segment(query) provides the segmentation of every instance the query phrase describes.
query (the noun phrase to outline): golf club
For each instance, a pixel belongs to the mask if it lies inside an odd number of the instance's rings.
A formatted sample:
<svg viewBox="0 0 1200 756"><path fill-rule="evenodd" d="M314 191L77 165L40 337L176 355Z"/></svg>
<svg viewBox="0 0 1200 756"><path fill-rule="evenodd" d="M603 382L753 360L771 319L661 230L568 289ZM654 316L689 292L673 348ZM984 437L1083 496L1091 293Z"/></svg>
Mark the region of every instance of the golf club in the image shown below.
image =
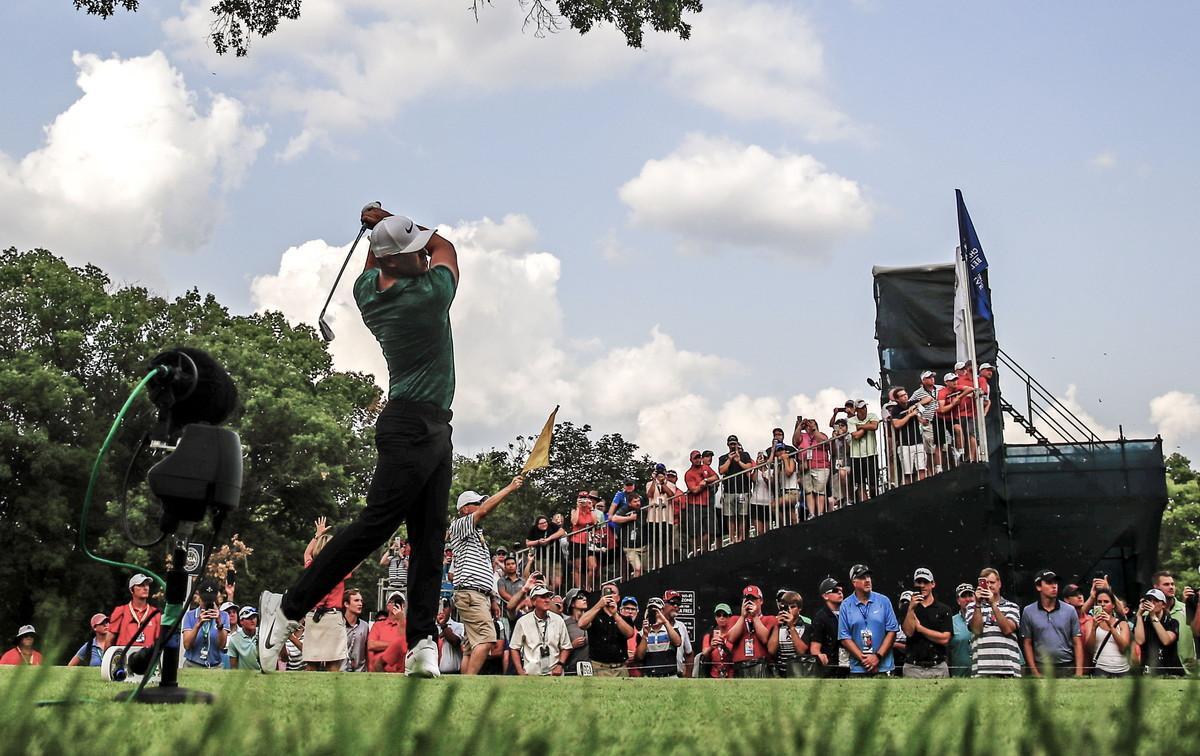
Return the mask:
<svg viewBox="0 0 1200 756"><path fill-rule="evenodd" d="M359 232L344 261L319 316L318 322L320 334L325 342L333 342L335 335L325 319L325 314L346 267L354 253L356 247L367 229L365 224L360 227ZM381 207L380 202L373 202L365 206L364 210L371 207Z"/></svg>

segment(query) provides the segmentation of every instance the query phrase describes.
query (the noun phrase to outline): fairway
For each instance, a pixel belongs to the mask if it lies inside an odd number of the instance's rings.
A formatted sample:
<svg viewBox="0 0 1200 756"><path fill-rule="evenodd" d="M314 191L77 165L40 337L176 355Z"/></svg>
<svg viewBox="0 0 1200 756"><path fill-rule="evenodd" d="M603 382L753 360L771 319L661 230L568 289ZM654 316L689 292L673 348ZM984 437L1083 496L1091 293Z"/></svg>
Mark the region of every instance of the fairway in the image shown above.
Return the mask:
<svg viewBox="0 0 1200 756"><path fill-rule="evenodd" d="M182 671L181 684L219 694L216 706L135 706L108 702L126 686L101 682L95 669L1 669L3 753L347 753L357 751L397 753L777 753L950 752L1000 753L1076 751L1131 754L1169 748L1178 754L1193 751L1200 726L1200 692L1190 680L1154 680L1140 686L1129 680L1000 681L650 680L503 678L411 680L398 676L297 673L268 676L229 672ZM34 702L67 698L83 699L77 705L36 707Z"/></svg>

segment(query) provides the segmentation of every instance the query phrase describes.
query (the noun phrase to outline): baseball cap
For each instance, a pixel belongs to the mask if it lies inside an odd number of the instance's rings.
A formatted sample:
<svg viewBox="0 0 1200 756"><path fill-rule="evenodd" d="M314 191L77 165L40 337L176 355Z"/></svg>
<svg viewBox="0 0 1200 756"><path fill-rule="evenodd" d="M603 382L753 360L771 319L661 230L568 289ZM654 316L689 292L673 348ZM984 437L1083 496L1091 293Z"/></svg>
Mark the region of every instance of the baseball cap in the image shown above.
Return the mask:
<svg viewBox="0 0 1200 756"><path fill-rule="evenodd" d="M38 634L33 625L29 624L20 627L17 632L16 636L18 639L27 635L36 635Z"/></svg>
<svg viewBox="0 0 1200 756"><path fill-rule="evenodd" d="M382 257L417 252L423 250L435 232L431 229L423 231L419 229L412 219L405 216L393 215L378 222L370 235L371 252L377 257Z"/></svg>
<svg viewBox="0 0 1200 756"><path fill-rule="evenodd" d="M1041 570L1035 577L1035 585L1046 582L1058 583L1058 576L1052 570Z"/></svg>
<svg viewBox="0 0 1200 756"><path fill-rule="evenodd" d="M697 450L692 450L689 454L689 459L693 459L702 456L701 451Z"/></svg>
<svg viewBox="0 0 1200 756"><path fill-rule="evenodd" d="M647 608L654 608L661 609L664 607L664 603L661 598L655 597L651 597L647 603Z"/></svg>
<svg viewBox="0 0 1200 756"><path fill-rule="evenodd" d="M953 381L957 379L956 374L952 372L948 372L944 374L943 379L945 381Z"/></svg>
<svg viewBox="0 0 1200 756"><path fill-rule="evenodd" d="M727 616L731 616L733 613L731 608L728 604L724 603L718 603L714 608L714 615L724 612Z"/></svg>
<svg viewBox="0 0 1200 756"><path fill-rule="evenodd" d="M398 591L394 591L388 595L387 599L387 603L405 604L405 598L403 593Z"/></svg>
<svg viewBox="0 0 1200 756"><path fill-rule="evenodd" d="M482 503L488 497L471 490L465 491L458 497L456 507L457 511L462 511L463 508L469 505Z"/></svg>
<svg viewBox="0 0 1200 756"><path fill-rule="evenodd" d="M238 613L238 620L245 620L249 618L258 616L257 610L252 606L247 606L240 609Z"/></svg>
<svg viewBox="0 0 1200 756"><path fill-rule="evenodd" d="M1060 594L1060 598L1071 598L1071 597L1083 595L1083 593L1078 584L1068 584L1062 591Z"/></svg>
<svg viewBox="0 0 1200 756"><path fill-rule="evenodd" d="M655 466L655 472L660 473L666 472L666 468L665 464L661 463L657 463Z"/></svg>
<svg viewBox="0 0 1200 756"><path fill-rule="evenodd" d="M620 606L633 605L631 606L638 607L638 602L636 598L632 596L624 596L620 602Z"/></svg>
<svg viewBox="0 0 1200 756"><path fill-rule="evenodd" d="M89 623L89 627L94 627L98 624L103 623L108 623L108 618L106 614L101 613L97 613L91 616Z"/></svg>
<svg viewBox="0 0 1200 756"><path fill-rule="evenodd" d="M1159 601L1166 602L1166 595L1160 590L1155 588L1150 588L1143 596L1147 598L1152 598Z"/></svg>
<svg viewBox="0 0 1200 756"><path fill-rule="evenodd" d="M759 587L751 584L746 586L743 591L743 598L749 596L759 600L763 599L763 595Z"/></svg>
<svg viewBox="0 0 1200 756"><path fill-rule="evenodd" d="M906 590L900 594L899 598L899 602L902 603L907 601L911 601L914 595L914 592L910 590Z"/></svg>
<svg viewBox="0 0 1200 756"><path fill-rule="evenodd" d="M954 371L966 369L966 367L971 363L968 361L959 361L955 363L954 367Z"/></svg>
<svg viewBox="0 0 1200 756"><path fill-rule="evenodd" d="M549 597L553 595L552 591L543 586L536 586L530 593L531 598Z"/></svg>
<svg viewBox="0 0 1200 756"><path fill-rule="evenodd" d="M223 612L227 612L231 610L238 610L239 606L234 603L230 601L226 601L218 608Z"/></svg>
<svg viewBox="0 0 1200 756"><path fill-rule="evenodd" d="M854 403L855 408L863 408L867 407L867 402L861 399L857 399Z"/></svg>
<svg viewBox="0 0 1200 756"><path fill-rule="evenodd" d="M974 586L969 583L960 583L955 590L955 595L959 597L968 594L974 596L975 592Z"/></svg>
<svg viewBox="0 0 1200 756"><path fill-rule="evenodd" d="M153 583L152 579L146 575L141 573L136 573L128 582L128 587L131 591L136 586L146 583Z"/></svg>
<svg viewBox="0 0 1200 756"><path fill-rule="evenodd" d="M926 378L932 377L936 377L934 372L930 370L926 370L921 373L920 377L922 380Z"/></svg>
<svg viewBox="0 0 1200 756"><path fill-rule="evenodd" d="M664 602L668 603L681 601L681 594L677 591L668 588L664 593L662 598Z"/></svg>
<svg viewBox="0 0 1200 756"><path fill-rule="evenodd" d="M985 362L979 365L979 370L990 369L995 369L991 363Z"/></svg>
<svg viewBox="0 0 1200 756"><path fill-rule="evenodd" d="M914 572L913 581L921 580L925 580L930 582L934 582L934 576L929 568L921 567Z"/></svg>
<svg viewBox="0 0 1200 756"><path fill-rule="evenodd" d="M837 580L831 577L827 577L819 584L819 593L822 595L835 591L839 588L839 584Z"/></svg>
<svg viewBox="0 0 1200 756"><path fill-rule="evenodd" d="M735 435L729 435L727 438L727 444L730 443L739 443L739 438Z"/></svg>
<svg viewBox="0 0 1200 756"><path fill-rule="evenodd" d="M855 564L850 570L849 575L851 581L871 574L870 568L864 564Z"/></svg>

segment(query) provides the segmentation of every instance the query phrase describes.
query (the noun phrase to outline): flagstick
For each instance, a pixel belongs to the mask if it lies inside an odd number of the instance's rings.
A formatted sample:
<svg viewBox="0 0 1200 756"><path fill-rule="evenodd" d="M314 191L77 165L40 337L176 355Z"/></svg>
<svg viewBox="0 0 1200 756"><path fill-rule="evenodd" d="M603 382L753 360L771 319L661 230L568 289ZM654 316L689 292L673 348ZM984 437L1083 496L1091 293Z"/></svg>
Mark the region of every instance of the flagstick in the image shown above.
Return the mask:
<svg viewBox="0 0 1200 756"><path fill-rule="evenodd" d="M962 283L966 290L964 318L964 325L966 333L968 358L971 369L972 381L977 390L973 398L976 409L976 423L977 445L981 461L985 462L989 461L985 419L983 415L983 402L982 393L978 391L978 374L976 348L973 321L972 300L969 277L970 272L966 260L966 250L959 246L956 250L956 265L959 269Z"/></svg>

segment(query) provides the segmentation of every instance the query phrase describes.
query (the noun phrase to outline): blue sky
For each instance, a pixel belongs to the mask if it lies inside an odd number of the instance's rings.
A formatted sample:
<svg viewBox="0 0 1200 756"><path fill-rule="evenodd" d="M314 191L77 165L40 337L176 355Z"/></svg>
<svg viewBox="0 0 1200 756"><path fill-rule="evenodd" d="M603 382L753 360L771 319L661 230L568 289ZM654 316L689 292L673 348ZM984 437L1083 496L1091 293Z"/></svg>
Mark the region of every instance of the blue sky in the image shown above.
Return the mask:
<svg viewBox="0 0 1200 756"><path fill-rule="evenodd" d="M1200 401L1193 376L1200 362L1183 336L1200 311L1191 289L1200 267L1189 250L1198 188L1196 50L1189 34L1200 14L1187 4L1148 10L1112 3L1082 6L709 2L689 43L651 35L644 51L628 50L612 29L538 39L521 31L517 0L496 0L475 22L459 5L431 0L305 0L303 19L254 44L248 59L219 59L204 47L207 3L153 3L105 22L76 13L68 0L13 0L0 9L5 28L23 30L1 51L0 82L10 106L0 128L0 243L44 247L172 294L197 285L241 312L273 306L296 320L313 321L368 199L437 225L464 250L464 285L455 311L461 381L455 434L461 448L485 447L537 429L551 405L562 402L565 416L634 438L656 455L676 462L693 445L713 447L730 431L755 437L798 412L818 414L845 394L867 395L864 379L876 371L870 267L950 260L956 233L952 190L962 187L988 257L1001 345L1101 428L1166 437L1166 445L1200 457ZM343 285L334 355L342 367L379 369L371 338L355 323Z"/></svg>

